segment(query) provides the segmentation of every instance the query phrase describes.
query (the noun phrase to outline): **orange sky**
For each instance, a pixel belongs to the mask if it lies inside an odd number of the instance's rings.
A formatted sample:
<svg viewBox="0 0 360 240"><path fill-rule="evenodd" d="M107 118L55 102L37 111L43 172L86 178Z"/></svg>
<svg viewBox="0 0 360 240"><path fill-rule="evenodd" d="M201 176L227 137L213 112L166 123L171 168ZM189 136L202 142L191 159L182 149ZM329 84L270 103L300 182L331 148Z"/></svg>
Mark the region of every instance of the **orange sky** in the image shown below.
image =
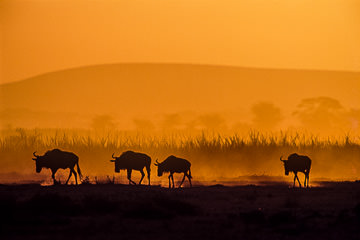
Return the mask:
<svg viewBox="0 0 360 240"><path fill-rule="evenodd" d="M279 68L319 69L360 71L360 1L356 0L186 0L123 0L115 1L54 0L50 1L40 0L1 0L0 5L1 42L0 55L0 83L19 80L48 72L80 66L122 62L162 62L191 63Z"/></svg>
<svg viewBox="0 0 360 240"><path fill-rule="evenodd" d="M29 171L33 172L33 163L27 154L32 152L41 128L54 128L56 141L58 128L78 128L95 130L101 133L115 129L164 134L175 132L181 133L220 132L224 134L245 133L254 128L262 131L287 130L295 133L321 133L328 139L334 135L341 139L348 136L360 136L360 0L85 0L0 0L0 131L16 134L2 140L4 149L12 149L0 158L1 172ZM234 175L262 174L279 175L284 173L279 160L280 153L269 148L261 151L251 146L242 158L239 150L218 157L211 152L191 156L196 176L211 176L214 168L221 177L231 168ZM330 151L323 147L303 153L314 157L314 175L320 177L357 177L360 167L352 145L343 145L348 149L339 161L337 149ZM92 150L100 152L94 154L88 151L92 145L82 148L81 141L89 138L80 136L65 143L74 142L74 151L85 149L81 157L86 169L103 169L110 173L110 166L102 168L98 162L108 158L106 144ZM259 68L338 70L326 71L263 70ZM22 128L36 128L25 142L26 132ZM25 144L28 151L18 151L18 144ZM179 64L124 64L120 63L183 63ZM222 167L225 160L233 163L228 169ZM176 154L169 148L160 155ZM43 149L36 149L43 152L50 143L44 140ZM127 135L119 135L121 141L128 142ZM28 78L28 81L2 85ZM209 155L216 164L209 164ZM282 151L287 148L285 144L280 147ZM225 65L245 68L223 67ZM259 164L253 168L254 160ZM14 164L20 158L20 165ZM273 165L274 158L279 165Z"/></svg>

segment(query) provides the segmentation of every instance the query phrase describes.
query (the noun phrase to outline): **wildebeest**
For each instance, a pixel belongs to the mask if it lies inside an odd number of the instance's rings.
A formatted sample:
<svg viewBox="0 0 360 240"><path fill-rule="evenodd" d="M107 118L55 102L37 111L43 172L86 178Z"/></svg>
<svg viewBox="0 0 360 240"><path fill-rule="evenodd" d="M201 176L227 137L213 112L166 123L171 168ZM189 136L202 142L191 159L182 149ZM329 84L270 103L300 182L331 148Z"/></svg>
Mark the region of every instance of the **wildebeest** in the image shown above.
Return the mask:
<svg viewBox="0 0 360 240"><path fill-rule="evenodd" d="M127 151L122 153L119 157L114 157L114 153L113 152L112 157L116 160L110 160L111 162L115 162L115 172L119 173L121 169L125 170L126 168L127 172L127 177L129 181L129 184L132 184L136 185L136 183L135 182L131 180L131 176L132 170L135 170L140 171L141 175L142 175L139 183L140 185L145 175L144 170L143 172L144 167L146 168L148 179L148 183L150 186L150 171L151 159L148 155L141 153L131 151Z"/></svg>
<svg viewBox="0 0 360 240"><path fill-rule="evenodd" d="M304 187L309 187L309 176L311 165L311 159L307 156L299 155L296 153L292 153L294 154L289 155L287 160L283 160L280 156L280 160L284 163L285 175L289 175L289 172L294 172L294 183L293 187L295 187L295 182L297 178L300 187L301 189L301 184L297 175L298 172L303 172L305 176Z"/></svg>
<svg viewBox="0 0 360 240"><path fill-rule="evenodd" d="M173 174L176 173L184 173L184 176L179 186L179 189L187 176L188 179L190 184L190 188L192 186L191 179L192 178L191 173L191 169L190 171L191 164L188 160L176 157L172 155L171 155L162 162L160 163L156 160L155 166L159 167L158 168L158 176L160 177L165 172L170 172L169 179L169 188L171 188L171 185L170 178L172 179L173 189L174 187L174 181Z"/></svg>
<svg viewBox="0 0 360 240"><path fill-rule="evenodd" d="M80 181L82 177L82 176L78 161L80 161L79 160L78 156L71 152L68 152L57 149L47 151L43 156L36 155L36 151L33 154L35 158L31 158L36 162L36 172L39 173L41 172L42 168L47 168L51 169L52 173L52 178L54 182L55 185L57 182L55 178L55 174L59 168L64 169L68 168L70 169L70 173L66 183L67 184L73 173L75 177L76 184L78 184L77 179L77 174L75 170L74 169L75 165L77 165L77 171L79 175Z"/></svg>

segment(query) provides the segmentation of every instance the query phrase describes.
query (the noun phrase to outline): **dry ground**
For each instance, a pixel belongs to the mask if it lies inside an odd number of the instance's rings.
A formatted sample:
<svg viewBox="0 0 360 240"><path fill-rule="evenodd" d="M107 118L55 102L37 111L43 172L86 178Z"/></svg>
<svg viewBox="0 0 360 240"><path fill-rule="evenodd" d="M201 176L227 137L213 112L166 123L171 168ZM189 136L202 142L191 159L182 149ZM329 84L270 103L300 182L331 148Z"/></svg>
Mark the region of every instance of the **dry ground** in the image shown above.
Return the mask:
<svg viewBox="0 0 360 240"><path fill-rule="evenodd" d="M325 183L320 187L313 187L309 189L294 189L284 185L256 186L252 185L227 187L219 185L177 189L169 189L156 186L134 186L106 184L71 186L10 185L0 185L0 239L162 239L360 239L360 182L343 182L341 183Z"/></svg>

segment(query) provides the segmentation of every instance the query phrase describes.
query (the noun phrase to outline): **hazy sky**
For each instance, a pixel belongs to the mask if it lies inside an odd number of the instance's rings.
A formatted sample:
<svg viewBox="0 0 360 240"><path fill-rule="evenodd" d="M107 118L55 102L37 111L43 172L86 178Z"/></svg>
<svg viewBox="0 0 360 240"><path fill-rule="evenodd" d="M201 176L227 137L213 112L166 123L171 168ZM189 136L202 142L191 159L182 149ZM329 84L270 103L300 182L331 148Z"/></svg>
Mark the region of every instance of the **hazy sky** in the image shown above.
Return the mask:
<svg viewBox="0 0 360 240"><path fill-rule="evenodd" d="M106 1L62 0L0 0L1 41L0 56L0 77L1 83L19 80L47 72L88 65L124 62L172 62L229 65L274 68L294 68L360 71L360 0L169 0L110 0Z"/></svg>

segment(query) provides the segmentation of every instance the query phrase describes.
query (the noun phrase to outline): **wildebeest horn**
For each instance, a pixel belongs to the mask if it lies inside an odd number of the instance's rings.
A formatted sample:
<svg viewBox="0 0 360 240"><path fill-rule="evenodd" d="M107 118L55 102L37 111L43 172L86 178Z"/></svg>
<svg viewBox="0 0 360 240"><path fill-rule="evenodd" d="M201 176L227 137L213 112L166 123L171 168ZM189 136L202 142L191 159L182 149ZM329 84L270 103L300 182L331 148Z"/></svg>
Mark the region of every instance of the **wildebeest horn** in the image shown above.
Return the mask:
<svg viewBox="0 0 360 240"><path fill-rule="evenodd" d="M36 152L37 151L33 152L33 154L35 157L39 157L40 156L35 154Z"/></svg>
<svg viewBox="0 0 360 240"><path fill-rule="evenodd" d="M156 166L160 165L159 164L158 160L157 158L154 164Z"/></svg>
<svg viewBox="0 0 360 240"><path fill-rule="evenodd" d="M113 152L112 157L113 158L115 159L117 157L114 157L115 152L114 154Z"/></svg>
<svg viewBox="0 0 360 240"><path fill-rule="evenodd" d="M282 159L283 156L281 156L280 159L280 161L284 162L285 160Z"/></svg>

